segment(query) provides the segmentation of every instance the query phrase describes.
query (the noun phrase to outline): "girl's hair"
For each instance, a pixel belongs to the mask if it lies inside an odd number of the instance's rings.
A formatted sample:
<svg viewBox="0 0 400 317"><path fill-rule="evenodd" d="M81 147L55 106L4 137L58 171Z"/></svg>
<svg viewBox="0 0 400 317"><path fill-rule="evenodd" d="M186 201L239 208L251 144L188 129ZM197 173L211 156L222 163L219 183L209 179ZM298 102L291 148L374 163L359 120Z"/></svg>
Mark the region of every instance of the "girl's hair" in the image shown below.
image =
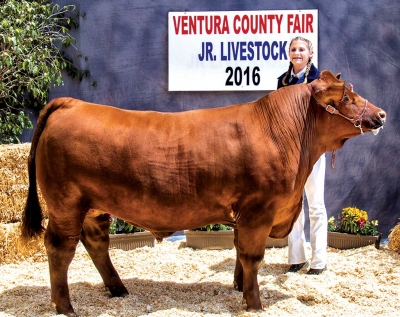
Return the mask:
<svg viewBox="0 0 400 317"><path fill-rule="evenodd" d="M313 52L313 46L310 40L307 39L299 36L292 39L289 46L289 54L290 52L290 48L293 42L296 41L302 41L306 43L310 52ZM284 86L288 85L287 78L290 78L291 73L293 66L292 62L290 60L288 70L285 75L283 79L282 78L282 83ZM311 56L308 61L306 70L303 83L307 83L307 79L312 63L312 56Z"/></svg>

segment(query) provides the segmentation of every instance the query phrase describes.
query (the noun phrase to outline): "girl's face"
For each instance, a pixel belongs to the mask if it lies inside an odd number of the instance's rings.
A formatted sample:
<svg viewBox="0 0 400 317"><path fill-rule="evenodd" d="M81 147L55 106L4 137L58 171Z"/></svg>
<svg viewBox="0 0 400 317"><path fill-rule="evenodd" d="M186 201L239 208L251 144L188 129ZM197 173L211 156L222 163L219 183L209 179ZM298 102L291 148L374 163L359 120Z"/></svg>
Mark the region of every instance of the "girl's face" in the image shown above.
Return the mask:
<svg viewBox="0 0 400 317"><path fill-rule="evenodd" d="M314 53L310 51L306 42L300 40L296 40L291 43L289 50L289 56L294 68L294 73L297 73L306 67L307 64L311 56L312 58L313 54Z"/></svg>

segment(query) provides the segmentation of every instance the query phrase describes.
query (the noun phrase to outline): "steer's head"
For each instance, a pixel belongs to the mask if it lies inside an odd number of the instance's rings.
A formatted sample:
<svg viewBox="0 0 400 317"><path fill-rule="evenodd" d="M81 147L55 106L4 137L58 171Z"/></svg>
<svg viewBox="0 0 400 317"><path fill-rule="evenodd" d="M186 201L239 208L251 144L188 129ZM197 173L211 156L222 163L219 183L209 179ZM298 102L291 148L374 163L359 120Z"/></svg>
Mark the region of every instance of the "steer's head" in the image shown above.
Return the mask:
<svg viewBox="0 0 400 317"><path fill-rule="evenodd" d="M340 74L335 76L330 72L326 70L321 72L320 77L309 85L309 90L319 105L323 107L333 115L338 115L349 122L345 124L353 125L349 131L347 136L343 138L343 142L350 137L369 131L371 131L375 134L379 133L379 129L383 127L386 117L386 112L375 106L363 98L346 86L346 82L339 80Z"/></svg>

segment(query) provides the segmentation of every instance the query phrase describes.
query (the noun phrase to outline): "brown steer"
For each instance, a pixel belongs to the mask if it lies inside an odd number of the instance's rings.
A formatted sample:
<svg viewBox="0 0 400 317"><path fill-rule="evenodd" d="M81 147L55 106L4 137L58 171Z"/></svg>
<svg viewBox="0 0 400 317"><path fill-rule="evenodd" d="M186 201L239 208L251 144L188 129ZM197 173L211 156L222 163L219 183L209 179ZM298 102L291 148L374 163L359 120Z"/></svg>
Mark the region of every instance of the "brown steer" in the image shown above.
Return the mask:
<svg viewBox="0 0 400 317"><path fill-rule="evenodd" d="M160 238L179 230L194 228L213 223L229 224L235 228L235 244L237 255L234 284L243 294L249 312L263 309L257 278L259 265L263 259L268 237L281 238L288 235L301 210L303 188L315 162L322 154L342 147L346 140L367 131L377 132L384 124L386 113L347 88L345 84L328 71L322 71L319 79L309 84L294 85L277 90L254 102L213 109L188 111L179 113L162 113L150 111L129 111L68 98L53 99L41 112L34 135L29 160L29 193L23 220L23 235L27 238L39 235L42 231L42 212L38 202L36 178L49 209L49 220L45 233L45 241L50 269L51 297L58 313L75 316L70 300L67 279L67 272L79 240L84 244L103 280L114 297L129 294L109 258L109 213L150 231Z"/></svg>

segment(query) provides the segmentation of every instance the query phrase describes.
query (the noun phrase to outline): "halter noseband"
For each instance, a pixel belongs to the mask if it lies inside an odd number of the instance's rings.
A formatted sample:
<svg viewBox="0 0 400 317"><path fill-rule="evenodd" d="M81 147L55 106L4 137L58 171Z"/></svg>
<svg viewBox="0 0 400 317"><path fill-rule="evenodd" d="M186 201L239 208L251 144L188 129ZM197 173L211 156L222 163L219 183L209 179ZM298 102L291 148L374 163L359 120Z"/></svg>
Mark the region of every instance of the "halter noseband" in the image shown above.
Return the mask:
<svg viewBox="0 0 400 317"><path fill-rule="evenodd" d="M311 83L310 83L308 84L307 85L309 90L311 94L314 98L318 104L325 108L325 110L329 112L331 114L339 115L352 123L356 128L360 129L360 134L364 134L361 126L362 124L362 118L367 108L367 104L368 102L366 99L363 111L358 115L353 118L350 118L346 116L341 113L333 106L329 104L321 104L317 99ZM343 102L344 94L343 97L341 101L339 102Z"/></svg>

